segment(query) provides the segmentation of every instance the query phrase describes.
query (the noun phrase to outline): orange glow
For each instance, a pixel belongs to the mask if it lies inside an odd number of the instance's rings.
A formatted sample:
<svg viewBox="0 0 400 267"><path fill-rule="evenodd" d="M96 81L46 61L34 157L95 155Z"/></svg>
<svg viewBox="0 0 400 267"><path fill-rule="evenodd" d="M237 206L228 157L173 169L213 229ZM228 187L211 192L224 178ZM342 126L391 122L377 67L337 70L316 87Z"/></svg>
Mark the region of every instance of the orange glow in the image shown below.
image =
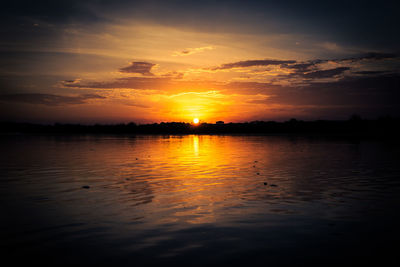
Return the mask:
<svg viewBox="0 0 400 267"><path fill-rule="evenodd" d="M121 205L127 205L126 201L136 201L155 216L152 221L156 224L182 222L192 224L211 223L217 221L221 222L225 220L224 213L219 212L228 203L233 205L243 198L252 200L265 198L265 193L278 198L282 192L278 190L272 190L264 187L263 183L266 179L261 175L256 175L259 167L267 168L269 164L270 152L274 144L269 142L260 147L258 142L247 142L243 145L242 139L230 136L206 136L190 135L188 136L152 137L147 136L134 141L128 139L120 141L114 144L101 144L99 148L100 153L94 153L88 147L85 162L99 162L103 164L117 164L120 168L114 182L124 181L114 189L129 193L132 198L118 200ZM109 156L115 154L117 150L124 162L111 161ZM250 208L245 210L238 209L233 212L237 214L258 212ZM165 212L164 205L177 206L178 208L168 211L168 216L164 216ZM262 187L249 196L248 188L257 185ZM272 184L276 182L273 178L269 178ZM236 175L244 179L233 179ZM137 180L136 176L140 176L139 184ZM136 148L131 150L132 145ZM259 153L251 153L255 151ZM125 216L123 212L121 216Z"/></svg>
<svg viewBox="0 0 400 267"><path fill-rule="evenodd" d="M56 52L80 54L72 61L56 55L48 62L49 66L40 64L31 71L35 75L54 75L62 77L56 85L46 80L29 82L35 83L33 87L27 82L28 88L51 88L55 91L41 91L39 97L45 97L49 94L57 96L34 105L29 104L38 102L37 98L2 104L2 111L7 109L7 114L1 115L22 120L28 113L31 120L46 120L56 122L89 123L145 123L181 121L197 123L192 118L201 118L202 122L213 122L220 121L239 122L257 120L275 120L284 118L308 116L317 106L297 104L290 96L292 79L276 79L293 73L294 69L276 65L221 68L225 64L265 58L292 59L302 61L306 56L258 46L269 42L271 37L265 37L236 34L205 33L149 24L129 24L125 25L109 25L113 35L95 35L75 36L81 41L67 43ZM72 27L68 33L79 34ZM62 66L62 70L49 65Z"/></svg>
<svg viewBox="0 0 400 267"><path fill-rule="evenodd" d="M267 118L276 118L275 114L283 110L281 106L277 107L262 101L277 93L272 89L259 90L257 82L269 81L270 77L269 73L283 71L279 68L266 70L260 74L257 67L214 70L214 68L233 61L262 58L272 58L277 54L289 59L293 56L281 52L271 51L258 47L260 37L246 38L250 42L244 46L232 46L231 43L242 44L237 40L244 40L242 35L226 35L185 30L163 26L129 23L125 25L110 25L113 35L99 35L77 36L84 47L71 43L59 48L57 52L77 53L90 56L79 57L80 60L67 61L63 58L57 57L52 58L51 64L63 66L62 70L55 69L51 74L71 77L60 80L52 94L76 98L76 103L48 103L33 105L22 102L17 104L11 103L6 108L10 110L9 116L19 116L17 110L28 110L31 118L37 120L44 118L51 121L82 123L114 123L127 122L146 123L180 121L189 121L195 123L192 118L200 118L205 122L213 122L221 120L235 122L259 119L260 113ZM133 62L140 62L147 70L135 70ZM38 88L47 88L55 85L42 83L34 86ZM47 71L50 67L35 68L35 74L42 74L39 70ZM78 34L72 27L68 32ZM97 95L86 100L86 95ZM261 55L253 51L262 51ZM127 68L131 71L120 71ZM107 45L97 46L101 43Z"/></svg>

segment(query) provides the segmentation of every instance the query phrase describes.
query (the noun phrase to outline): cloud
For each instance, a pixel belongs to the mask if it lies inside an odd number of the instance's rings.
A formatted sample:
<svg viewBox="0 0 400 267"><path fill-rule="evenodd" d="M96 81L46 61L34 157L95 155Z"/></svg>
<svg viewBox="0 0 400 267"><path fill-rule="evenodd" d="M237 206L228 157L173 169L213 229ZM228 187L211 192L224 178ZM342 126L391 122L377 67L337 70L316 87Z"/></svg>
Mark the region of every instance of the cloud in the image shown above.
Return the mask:
<svg viewBox="0 0 400 267"><path fill-rule="evenodd" d="M182 79L184 77L184 73L183 72L171 71L173 72L169 72L161 75L162 77L166 77L176 79Z"/></svg>
<svg viewBox="0 0 400 267"><path fill-rule="evenodd" d="M315 83L322 85L331 86L336 82L343 81L343 78L329 83L320 81L320 79L333 78L338 76L351 69L350 67L341 67L319 71L316 64L322 61L312 61L314 62L301 63L288 66L288 68L293 68L297 72L283 74L269 81L239 81L221 82L210 80L184 80L180 79L179 73L171 73L165 76L159 77L130 77L120 78L108 81L63 81L62 86L69 88L92 89L119 89L151 90L169 93L184 92L188 90L195 91L206 91L211 89L218 90L227 94L242 94L246 95L257 94L265 94L269 95L274 94L282 88L282 84L286 84L286 88L290 88L290 90L294 90L300 86L311 85ZM359 74L363 74L362 77L366 78L379 76L379 72L364 71L359 73L349 72L347 78L360 78ZM317 70L309 71L310 67ZM384 80L389 78L381 78Z"/></svg>
<svg viewBox="0 0 400 267"><path fill-rule="evenodd" d="M240 81L233 79L221 81L208 79L208 80L197 79L189 80L191 74L185 74L185 79L180 79L182 73L178 71L150 77L128 77L105 81L82 81L76 80L64 81L63 86L70 88L101 89L116 89L153 90L140 92L143 96L153 94L166 96L194 94L201 92L215 91L224 98L231 99L238 97L244 104L256 110L268 113L271 108L276 107L283 109L285 114L307 114L311 116L320 114L321 117L341 115L346 116L352 113L357 112L368 117L390 114L400 114L400 110L396 101L400 96L398 89L400 82L400 75L396 69L397 63L391 60L390 64L386 64L386 59L394 58L392 54L369 54L348 59L317 59L305 61L285 60L249 60L230 63L219 66L220 69L244 68L249 67L275 65L281 74L271 77L264 78L264 73L254 75L246 81ZM372 60L382 60L381 65L370 64ZM222 73L211 73L216 76ZM238 73L232 72L233 77Z"/></svg>
<svg viewBox="0 0 400 267"><path fill-rule="evenodd" d="M109 81L99 82L89 82L69 83L65 81L62 83L63 87L81 89L122 89L145 90L152 90L173 93L186 92L189 90L193 92L201 92L208 91L211 89L224 91L224 94L232 94L236 93L243 94L256 94L266 89L279 88L281 87L270 83L248 82L228 82L206 81L189 81L173 79L169 77L154 77L150 78L146 77L127 77L125 78L121 78Z"/></svg>
<svg viewBox="0 0 400 267"><path fill-rule="evenodd" d="M141 74L145 76L152 76L155 74L151 73L151 70L156 64L145 62L131 62L131 65L119 69L120 72L127 73L137 73Z"/></svg>
<svg viewBox="0 0 400 267"><path fill-rule="evenodd" d="M356 57L337 59L318 59L300 62L295 62L298 64L282 64L281 67L289 69L295 70L296 73L303 73L318 68L318 65L329 62L342 63L353 63L364 60L371 60L373 61L378 60L382 60L393 59L398 58L398 55L394 53L384 53L370 52ZM326 72L326 75L329 75L329 72ZM340 71L339 67L336 71ZM334 73L334 71L331 72ZM320 70L323 71L325 70ZM366 74L368 73L363 73ZM312 76L314 75L309 75Z"/></svg>
<svg viewBox="0 0 400 267"><path fill-rule="evenodd" d="M363 60L381 60L398 58L399 57L397 54L393 53L383 53L373 52L369 52L356 57L347 58L341 59L334 59L330 61L337 62L344 62L346 61L355 62Z"/></svg>
<svg viewBox="0 0 400 267"><path fill-rule="evenodd" d="M95 94L86 94L75 96L66 96L49 94L33 93L24 93L26 94L20 93L22 94L8 94L0 95L0 102L11 102L20 103L37 104L51 106L71 105L76 104L83 104L87 103L87 100L98 99L105 99L106 97Z"/></svg>
<svg viewBox="0 0 400 267"><path fill-rule="evenodd" d="M172 54L174 56L186 56L198 53L203 52L207 50L212 50L216 48L212 46L206 46L204 47L192 48L188 48L182 51L177 51Z"/></svg>
<svg viewBox="0 0 400 267"><path fill-rule="evenodd" d="M264 84L263 93L272 96L265 99L252 100L251 103L268 105L275 104L305 105L324 106L358 106L378 108L390 107L394 108L397 107L397 100L400 96L398 89L400 82L400 74L395 74L391 75L346 77L337 81L325 82L315 82L307 85L295 86L276 86L270 90L268 84ZM258 85L262 87L263 83Z"/></svg>
<svg viewBox="0 0 400 267"><path fill-rule="evenodd" d="M295 70L295 72L299 72L299 73L308 71L312 68L315 67L320 64L327 62L329 60L317 59L316 60L312 60L296 63L298 64L282 64L281 67L289 69Z"/></svg>
<svg viewBox="0 0 400 267"><path fill-rule="evenodd" d="M348 67L339 67L337 68L325 70L321 70L305 73L301 74L302 77L309 79L314 79L329 78L337 76L337 75L341 74L345 71L351 69Z"/></svg>
<svg viewBox="0 0 400 267"><path fill-rule="evenodd" d="M306 63L302 63L291 65L286 64L282 65L284 68L293 69L297 72L304 72L308 70L309 70L309 68L314 66L316 64L313 62L308 62Z"/></svg>
<svg viewBox="0 0 400 267"><path fill-rule="evenodd" d="M363 56L359 58L362 59L373 59L377 60L384 59L389 59L398 57L399 56L394 53L381 53L371 52L366 54Z"/></svg>
<svg viewBox="0 0 400 267"><path fill-rule="evenodd" d="M292 64L297 62L294 60L272 60L266 59L264 60L250 60L235 62L231 63L223 64L217 67L211 68L211 70L221 70L237 68L243 68L257 66L281 65L286 64Z"/></svg>
<svg viewBox="0 0 400 267"><path fill-rule="evenodd" d="M358 72L353 72L354 74L367 75L385 74L389 72L387 71L356 71Z"/></svg>
<svg viewBox="0 0 400 267"><path fill-rule="evenodd" d="M146 90L156 90L163 87L169 83L171 79L168 77L159 78L159 77L150 78L146 77L128 77L124 78L119 78L114 80L101 82L102 81L71 83L66 81L62 82L62 86L70 88L82 88L103 89L107 89L124 88Z"/></svg>

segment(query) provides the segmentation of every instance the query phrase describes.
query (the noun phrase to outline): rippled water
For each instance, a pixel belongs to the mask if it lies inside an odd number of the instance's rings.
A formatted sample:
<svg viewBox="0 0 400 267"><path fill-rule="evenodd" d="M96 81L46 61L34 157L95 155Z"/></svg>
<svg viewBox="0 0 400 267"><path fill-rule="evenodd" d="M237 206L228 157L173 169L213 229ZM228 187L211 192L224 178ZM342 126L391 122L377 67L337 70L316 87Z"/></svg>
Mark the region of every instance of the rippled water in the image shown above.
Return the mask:
<svg viewBox="0 0 400 267"><path fill-rule="evenodd" d="M393 249L398 248L399 236L400 178L399 145L386 142L336 140L267 136L145 136L125 137L103 136L56 137L24 136L3 136L0 142L3 151L0 160L1 174L0 187L2 251L13 261L49 263L53 264L118 265L131 266L170 263L186 265L225 264L241 264L278 266L283 265L344 265L374 261L381 263L394 259Z"/></svg>

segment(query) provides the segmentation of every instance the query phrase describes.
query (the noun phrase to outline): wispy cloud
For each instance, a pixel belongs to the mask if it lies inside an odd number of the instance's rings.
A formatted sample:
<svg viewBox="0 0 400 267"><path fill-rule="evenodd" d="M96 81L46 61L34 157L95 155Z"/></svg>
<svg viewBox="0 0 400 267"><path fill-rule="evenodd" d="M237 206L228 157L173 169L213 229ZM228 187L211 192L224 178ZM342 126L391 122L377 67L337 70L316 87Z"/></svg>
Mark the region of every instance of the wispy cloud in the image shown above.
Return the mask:
<svg viewBox="0 0 400 267"><path fill-rule="evenodd" d="M88 100L97 99L105 99L106 97L96 94L86 94L75 96L66 96L49 94L33 93L27 93L23 94L8 94L0 95L0 102L13 102L20 103L37 104L51 106L71 105L76 104L85 104Z"/></svg>
<svg viewBox="0 0 400 267"><path fill-rule="evenodd" d="M372 52L368 52L370 53L363 54L357 57L347 58L335 60L338 61L351 61L370 60L380 60L397 58L400 56L394 53L390 53ZM335 61L334 59L333 61Z"/></svg>
<svg viewBox="0 0 400 267"><path fill-rule="evenodd" d="M152 78L144 77L128 77L124 78L119 78L114 80L108 81L95 81L89 82L71 83L66 81L62 82L63 87L72 88L88 89L92 88L101 89L109 89L124 88L144 90L153 90L161 88L166 85L170 83L170 78L162 78L156 77Z"/></svg>
<svg viewBox="0 0 400 267"><path fill-rule="evenodd" d="M279 60L269 59L265 59L263 60L249 60L236 62L223 64L219 66L211 68L209 69L214 70L223 70L237 68L243 68L257 66L281 65L286 64L292 64L297 62L294 60Z"/></svg>
<svg viewBox="0 0 400 267"><path fill-rule="evenodd" d="M301 74L302 77L309 79L316 79L329 78L334 77L341 74L347 70L351 70L350 69L349 67L339 67L334 69L322 70L314 71L306 73Z"/></svg>
<svg viewBox="0 0 400 267"><path fill-rule="evenodd" d="M206 46L204 47L192 48L188 48L181 51L176 51L171 55L176 56L186 56L202 52L209 50L212 50L216 48L212 46Z"/></svg>
<svg viewBox="0 0 400 267"><path fill-rule="evenodd" d="M171 78L176 79L182 79L184 77L184 73L183 72L171 71L173 72L169 72L161 75L163 77Z"/></svg>

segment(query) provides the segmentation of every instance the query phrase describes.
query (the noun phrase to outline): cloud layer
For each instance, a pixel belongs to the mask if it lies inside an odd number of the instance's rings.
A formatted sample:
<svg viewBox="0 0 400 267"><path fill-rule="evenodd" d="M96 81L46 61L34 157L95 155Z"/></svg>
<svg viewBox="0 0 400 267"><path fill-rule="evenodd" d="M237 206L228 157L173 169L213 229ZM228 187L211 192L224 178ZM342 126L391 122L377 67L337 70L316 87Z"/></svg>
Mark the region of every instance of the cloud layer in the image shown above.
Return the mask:
<svg viewBox="0 0 400 267"><path fill-rule="evenodd" d="M31 93L24 93L26 94L20 93L22 94L8 94L0 95L0 102L12 102L19 103L36 104L50 106L59 106L70 105L85 104L88 100L99 99L105 99L106 97L96 94L86 94L75 96L66 96L49 94Z"/></svg>
<svg viewBox="0 0 400 267"><path fill-rule="evenodd" d="M275 112L287 114L291 112L293 117L300 116L316 114L335 114L343 116L358 112L363 112L370 116L400 111L397 107L397 100L400 96L399 88L400 80L400 74L397 68L390 65L398 66L400 60L394 55L375 54L341 59L316 59L308 61L284 60L249 60L223 64L212 69L211 75L219 75L217 70L222 69L236 75L236 70L240 68L239 74L245 72L253 74L252 78L226 81L174 79L163 75L148 77L129 77L119 78L107 81L84 81L76 82L66 81L62 84L67 88L105 90L123 89L138 92L150 91L154 94L169 96L193 93L200 94L209 94L212 89L222 101L239 97L249 105L255 106L261 111ZM375 66L379 60L380 68L385 65L385 70L377 71L367 69ZM268 77L270 71L279 73ZM268 79L259 81L260 76Z"/></svg>
<svg viewBox="0 0 400 267"><path fill-rule="evenodd" d="M243 68L257 66L281 65L285 64L296 63L296 61L294 60L274 60L266 59L264 60L249 60L236 62L223 64L219 66L211 68L211 70L223 70L237 68Z"/></svg>

